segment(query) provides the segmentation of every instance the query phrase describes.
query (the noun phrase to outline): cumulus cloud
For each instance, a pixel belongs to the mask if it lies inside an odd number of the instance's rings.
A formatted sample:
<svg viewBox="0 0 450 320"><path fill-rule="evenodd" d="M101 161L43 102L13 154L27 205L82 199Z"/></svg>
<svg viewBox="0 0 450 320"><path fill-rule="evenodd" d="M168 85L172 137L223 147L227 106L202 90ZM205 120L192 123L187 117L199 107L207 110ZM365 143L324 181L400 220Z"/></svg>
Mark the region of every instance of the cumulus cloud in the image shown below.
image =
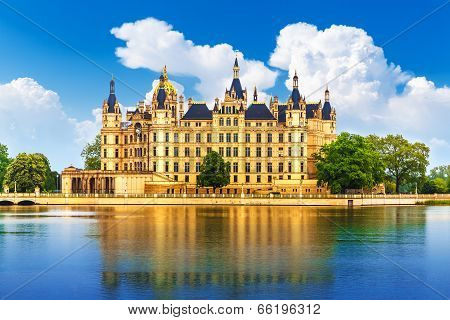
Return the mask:
<svg viewBox="0 0 450 320"><path fill-rule="evenodd" d="M87 120L80 122L67 116L62 107L59 96L56 92L46 89L35 80L30 78L18 78L8 83L0 84L0 121L0 143L7 145L12 156L20 152L40 152L48 156L54 168L59 170L68 165L68 161L73 161L73 165L81 165L80 153L83 145L94 137L100 127L101 121L98 109L94 110L95 121Z"/></svg>
<svg viewBox="0 0 450 320"><path fill-rule="evenodd" d="M282 29L277 38L276 47L270 57L269 65L288 71L289 75L286 86L291 88L291 80L296 69L300 76L299 83L301 92L312 100L323 99L324 84L331 81L329 85L333 105L337 108L338 126L341 130L347 130L364 134L369 133L401 133L408 138L428 142L435 136L447 143L450 139L450 134L445 116L450 113L450 88L446 87L439 88L431 81L423 77L418 77L403 71L400 66L388 62L384 55L383 49L375 45L372 38L363 30L355 27L334 25L321 31L316 26L304 23L295 23ZM432 165L448 161L448 152L444 155L436 150L437 145L432 143Z"/></svg>
<svg viewBox="0 0 450 320"><path fill-rule="evenodd" d="M181 32L173 30L173 26L155 18L149 18L131 23L125 23L119 27L114 28L110 31L115 37L126 42L126 46L117 48L116 54L124 65L131 68L145 68L155 71L160 71L164 65L168 65L168 72L175 75L195 77L198 81L195 86L196 91L200 94L201 98L211 102L215 97L224 93L225 88L230 86L232 75L232 66L237 53L237 55L241 69L241 79L243 86L247 86L250 92L254 85L261 90L273 87L278 73L265 66L263 62L249 59L244 59L244 55L240 52L235 52L232 46L228 44L204 45L197 45L192 40L187 40Z"/></svg>

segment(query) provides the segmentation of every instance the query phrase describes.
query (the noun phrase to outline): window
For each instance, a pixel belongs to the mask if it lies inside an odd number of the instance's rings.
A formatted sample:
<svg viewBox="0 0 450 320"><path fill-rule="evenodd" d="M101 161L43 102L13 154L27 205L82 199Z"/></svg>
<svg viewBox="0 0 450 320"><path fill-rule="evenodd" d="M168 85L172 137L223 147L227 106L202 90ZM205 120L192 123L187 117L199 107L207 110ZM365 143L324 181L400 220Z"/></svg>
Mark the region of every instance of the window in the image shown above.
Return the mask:
<svg viewBox="0 0 450 320"><path fill-rule="evenodd" d="M148 149L144 148L144 156L146 156L147 150Z"/></svg>
<svg viewBox="0 0 450 320"><path fill-rule="evenodd" d="M131 148L129 149L130 153L129 152L131 158L133 155L133 149Z"/></svg>
<svg viewBox="0 0 450 320"><path fill-rule="evenodd" d="M288 133L288 142L292 142L292 134L290 133Z"/></svg>
<svg viewBox="0 0 450 320"><path fill-rule="evenodd" d="M245 176L246 183L250 183L250 176L248 175ZM247 193L249 193L248 191Z"/></svg>
<svg viewBox="0 0 450 320"><path fill-rule="evenodd" d="M155 147L153 147L153 156L156 157L157 155L157 148Z"/></svg>
<svg viewBox="0 0 450 320"><path fill-rule="evenodd" d="M226 147L226 157L231 157L231 147Z"/></svg>
<svg viewBox="0 0 450 320"><path fill-rule="evenodd" d="M124 136L124 144L127 144L128 142L128 136Z"/></svg>
<svg viewBox="0 0 450 320"><path fill-rule="evenodd" d="M169 163L167 160L165 163L165 172L169 172Z"/></svg>
<svg viewBox="0 0 450 320"><path fill-rule="evenodd" d="M234 147L233 150L233 157L238 157L238 147Z"/></svg>
<svg viewBox="0 0 450 320"><path fill-rule="evenodd" d="M104 144L107 144L107 137L108 136L104 135Z"/></svg>
<svg viewBox="0 0 450 320"><path fill-rule="evenodd" d="M270 174L268 177L268 183L271 183L272 181L272 177Z"/></svg>
<svg viewBox="0 0 450 320"><path fill-rule="evenodd" d="M196 165L196 171L197 173L200 172L201 167L201 163L199 162L197 162Z"/></svg>
<svg viewBox="0 0 450 320"><path fill-rule="evenodd" d="M233 182L236 183L238 182L238 177L239 176L235 175L233 177Z"/></svg>
<svg viewBox="0 0 450 320"><path fill-rule="evenodd" d="M124 165L124 171L128 171L128 165L126 162Z"/></svg>
<svg viewBox="0 0 450 320"><path fill-rule="evenodd" d="M288 147L288 155L289 157L292 156L292 148L290 147Z"/></svg>
<svg viewBox="0 0 450 320"><path fill-rule="evenodd" d="M174 133L174 142L179 142L179 137L178 133Z"/></svg>
<svg viewBox="0 0 450 320"><path fill-rule="evenodd" d="M179 166L178 162L174 162L173 167L174 165L174 172L179 172Z"/></svg>
<svg viewBox="0 0 450 320"><path fill-rule="evenodd" d="M226 142L229 143L231 142L231 133L226 133Z"/></svg>
<svg viewBox="0 0 450 320"><path fill-rule="evenodd" d="M189 175L185 175L185 182L189 182Z"/></svg>
<svg viewBox="0 0 450 320"><path fill-rule="evenodd" d="M288 164L288 172L291 173L292 171L292 164L290 161Z"/></svg>
<svg viewBox="0 0 450 320"><path fill-rule="evenodd" d="M261 133L257 133L257 143L261 143Z"/></svg>
<svg viewBox="0 0 450 320"><path fill-rule="evenodd" d="M174 175L174 181L178 181L178 175Z"/></svg>
<svg viewBox="0 0 450 320"><path fill-rule="evenodd" d="M124 158L128 158L128 149L125 149L124 152Z"/></svg>
<svg viewBox="0 0 450 320"><path fill-rule="evenodd" d="M179 155L179 148L178 147L174 147L173 151L174 157L178 157Z"/></svg>
<svg viewBox="0 0 450 320"><path fill-rule="evenodd" d="M238 172L238 164L239 163L235 162L233 164L233 172L236 172L234 173Z"/></svg>
<svg viewBox="0 0 450 320"><path fill-rule="evenodd" d="M117 134L115 137L115 143L116 145L119 144L119 137Z"/></svg>
<svg viewBox="0 0 450 320"><path fill-rule="evenodd" d="M272 163L270 162L268 163L267 164L267 172L272 173Z"/></svg>
<svg viewBox="0 0 450 320"><path fill-rule="evenodd" d="M272 133L268 133L267 136L267 142L271 143L272 141Z"/></svg>
<svg viewBox="0 0 450 320"><path fill-rule="evenodd" d="M238 126L238 118L234 118L233 122L234 120L234 126Z"/></svg>
<svg viewBox="0 0 450 320"><path fill-rule="evenodd" d="M168 157L169 155L169 147L165 147L165 156Z"/></svg>
<svg viewBox="0 0 450 320"><path fill-rule="evenodd" d="M185 142L190 142L190 134L189 133L185 133Z"/></svg>
<svg viewBox="0 0 450 320"><path fill-rule="evenodd" d="M190 163L189 162L185 162L185 170L183 171L187 172L190 172Z"/></svg>
<svg viewBox="0 0 450 320"><path fill-rule="evenodd" d="M133 137L134 136L130 135L130 143L133 143Z"/></svg>
<svg viewBox="0 0 450 320"><path fill-rule="evenodd" d="M226 119L226 124L227 126L231 126L231 119L229 118Z"/></svg>
<svg viewBox="0 0 450 320"><path fill-rule="evenodd" d="M207 147L207 154L208 154L212 152L212 147Z"/></svg>
<svg viewBox="0 0 450 320"><path fill-rule="evenodd" d="M185 147L185 157L189 157L190 155L190 148L189 147Z"/></svg>
<svg viewBox="0 0 450 320"><path fill-rule="evenodd" d="M222 142L220 143L224 142L224 135L225 134L221 133L219 135L219 142Z"/></svg>
<svg viewBox="0 0 450 320"><path fill-rule="evenodd" d="M279 133L279 141L280 143L284 142L284 137L283 133Z"/></svg>
<svg viewBox="0 0 450 320"><path fill-rule="evenodd" d="M250 173L250 163L245 163L245 171L246 173Z"/></svg>
<svg viewBox="0 0 450 320"><path fill-rule="evenodd" d="M207 142L210 143L212 142L212 137L211 133L207 133Z"/></svg>
<svg viewBox="0 0 450 320"><path fill-rule="evenodd" d="M219 147L219 153L223 158L224 154L224 148L223 147Z"/></svg>
<svg viewBox="0 0 450 320"><path fill-rule="evenodd" d="M261 147L257 147L256 150L256 155L257 157L261 157L262 156Z"/></svg>
<svg viewBox="0 0 450 320"><path fill-rule="evenodd" d="M170 141L170 137L169 133L165 133L165 142L169 142Z"/></svg>
<svg viewBox="0 0 450 320"><path fill-rule="evenodd" d="M219 119L219 124L220 126L224 126L224 119L222 118Z"/></svg>
<svg viewBox="0 0 450 320"><path fill-rule="evenodd" d="M115 165L115 170L118 171L119 170L119 166L117 162Z"/></svg>
<svg viewBox="0 0 450 320"><path fill-rule="evenodd" d="M278 165L278 171L279 173L283 173L284 169L284 163L280 162Z"/></svg>
<svg viewBox="0 0 450 320"><path fill-rule="evenodd" d="M260 173L261 171L261 164L262 163L258 162L256 164L256 172Z"/></svg>
<svg viewBox="0 0 450 320"><path fill-rule="evenodd" d="M250 135L251 134L247 133L245 135L245 141L246 143L250 143L251 142Z"/></svg>
<svg viewBox="0 0 450 320"><path fill-rule="evenodd" d="M196 157L201 157L201 148L200 147L196 147Z"/></svg>
<svg viewBox="0 0 450 320"><path fill-rule="evenodd" d="M103 152L103 157L106 158L107 158L107 149L104 149Z"/></svg>
<svg viewBox="0 0 450 320"><path fill-rule="evenodd" d="M148 135L144 134L144 142L148 141L147 140L147 136Z"/></svg>
<svg viewBox="0 0 450 320"><path fill-rule="evenodd" d="M196 142L199 143L201 142L201 133L196 133Z"/></svg>
<svg viewBox="0 0 450 320"><path fill-rule="evenodd" d="M153 141L156 142L157 142L157 134L155 133L153 133Z"/></svg>
<svg viewBox="0 0 450 320"><path fill-rule="evenodd" d="M115 149L115 158L118 158L119 156L119 150L117 149Z"/></svg>
<svg viewBox="0 0 450 320"><path fill-rule="evenodd" d="M107 170L106 163L103 165L103 170Z"/></svg>
<svg viewBox="0 0 450 320"><path fill-rule="evenodd" d="M267 150L267 157L272 157L272 147L268 147Z"/></svg>
<svg viewBox="0 0 450 320"><path fill-rule="evenodd" d="M256 127L262 127L262 123L258 122L256 123Z"/></svg>
<svg viewBox="0 0 450 320"><path fill-rule="evenodd" d="M156 172L157 170L157 163L155 162L153 162L153 171Z"/></svg>
<svg viewBox="0 0 450 320"><path fill-rule="evenodd" d="M233 142L236 142L237 144L238 140L238 133L234 133L233 136Z"/></svg>
<svg viewBox="0 0 450 320"><path fill-rule="evenodd" d="M257 175L257 183L261 183L261 175Z"/></svg>
<svg viewBox="0 0 450 320"><path fill-rule="evenodd" d="M283 157L284 156L283 147L279 147L278 150L278 155L279 157Z"/></svg>
<svg viewBox="0 0 450 320"><path fill-rule="evenodd" d="M302 161L300 164L300 171L303 172L304 172L304 164Z"/></svg>
<svg viewBox="0 0 450 320"><path fill-rule="evenodd" d="M301 133L300 138L300 142L304 142L304 133Z"/></svg>
<svg viewBox="0 0 450 320"><path fill-rule="evenodd" d="M300 156L303 157L304 155L304 147L301 147L300 152Z"/></svg>
<svg viewBox="0 0 450 320"><path fill-rule="evenodd" d="M245 150L245 155L246 157L250 157L250 147L246 147Z"/></svg>

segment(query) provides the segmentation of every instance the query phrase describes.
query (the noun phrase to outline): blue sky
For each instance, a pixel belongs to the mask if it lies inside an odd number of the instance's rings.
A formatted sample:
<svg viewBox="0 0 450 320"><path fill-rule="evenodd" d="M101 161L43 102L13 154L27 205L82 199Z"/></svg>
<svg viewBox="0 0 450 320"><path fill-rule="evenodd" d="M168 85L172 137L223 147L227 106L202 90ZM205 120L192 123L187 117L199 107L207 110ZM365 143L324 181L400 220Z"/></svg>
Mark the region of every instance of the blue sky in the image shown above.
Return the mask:
<svg viewBox="0 0 450 320"><path fill-rule="evenodd" d="M151 90L153 79L158 76L158 71L144 65L134 69L116 55L116 48L126 46L124 41L111 34L110 30L127 22L134 22L151 17L168 24L197 45L214 45L226 43L243 53L244 58L263 62L267 68L278 73L273 86L265 85L266 94L278 94L283 100L290 94L284 82L293 70L281 67L282 63L269 62L277 44L277 37L287 25L303 22L323 30L333 25L343 25L364 30L373 40L373 45L378 47L445 1L312 1L215 1L213 6L211 1L136 1L116 2L112 1L70 2L43 1L35 2L15 0L7 2L18 11L44 27L144 95ZM0 84L7 84L17 78L31 78L43 88L56 93L59 98L59 107L65 115L79 122L85 120L92 121L92 109L100 106L107 93L110 76L99 68L91 64L22 17L0 3L0 57L2 64L0 75ZM450 28L450 4L383 48L384 59L398 66L411 77L424 77L438 88L447 88L450 84L449 34ZM199 79L192 73L179 71L171 78L184 86L184 94L202 100L206 91L196 89ZM79 147L72 148L63 155L57 156L58 147L52 148L51 139L46 144L50 159L56 168L61 169L72 162L79 165L81 161L75 158ZM431 139L444 149L448 148L449 136L443 128L433 136L404 130L407 137L429 143ZM42 145L42 141L21 144L17 140L8 139L10 133L6 133L0 142L10 145L11 153L34 150ZM119 100L124 106L132 106L143 97L119 83L117 89ZM356 117L344 117L342 129L365 133L377 123L372 121L363 127ZM444 164L450 153L441 151L432 153L432 164ZM396 90L404 90L408 80L401 81L393 80ZM304 66L305 59L296 62L291 60L291 65ZM385 123L379 133L389 132L389 125ZM171 60L160 64L166 63L171 73ZM395 123L391 123L394 133L398 128ZM447 101L444 92L443 109ZM3 113L2 118L8 118L8 113ZM216 94L222 98L223 90ZM393 104L387 109L392 113ZM427 125L435 125L435 119Z"/></svg>

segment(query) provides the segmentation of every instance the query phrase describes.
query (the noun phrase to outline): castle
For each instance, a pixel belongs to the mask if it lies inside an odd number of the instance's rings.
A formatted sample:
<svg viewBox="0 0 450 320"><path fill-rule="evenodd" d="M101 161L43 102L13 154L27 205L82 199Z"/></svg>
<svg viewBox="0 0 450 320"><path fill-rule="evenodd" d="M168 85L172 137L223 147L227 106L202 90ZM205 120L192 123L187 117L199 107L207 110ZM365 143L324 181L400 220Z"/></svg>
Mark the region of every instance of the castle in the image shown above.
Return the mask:
<svg viewBox="0 0 450 320"><path fill-rule="evenodd" d="M323 194L329 192L325 187L317 186L316 171L313 155L323 145L336 139L336 110L331 107L328 88L325 92L324 102L307 102L300 92L297 73L293 78L293 86L291 94L286 102L280 102L277 96L270 100L269 106L259 100L256 87L249 98L247 89L242 87L239 77L240 68L236 57L233 69L233 77L230 88L226 89L223 101L216 98L212 110L204 102L188 99L186 113L184 99L169 80L165 66L154 91L151 103L139 102L135 110L126 112L126 121L122 122L122 113L115 91L115 81L111 79L109 98L104 101L102 110L101 147L101 170L83 170L68 166L62 173L62 193L113 193L117 194L184 193L211 193L213 189L196 187L196 180L204 156L211 151L217 151L231 165L230 184L215 192L229 194L242 194L278 192L282 193Z"/></svg>

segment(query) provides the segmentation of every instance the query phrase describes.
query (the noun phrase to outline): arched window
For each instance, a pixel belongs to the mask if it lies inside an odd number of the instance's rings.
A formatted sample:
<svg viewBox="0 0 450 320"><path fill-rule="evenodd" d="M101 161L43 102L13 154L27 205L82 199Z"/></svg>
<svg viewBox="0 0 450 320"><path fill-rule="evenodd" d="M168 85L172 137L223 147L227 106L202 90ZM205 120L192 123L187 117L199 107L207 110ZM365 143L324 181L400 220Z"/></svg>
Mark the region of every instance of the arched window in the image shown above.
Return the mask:
<svg viewBox="0 0 450 320"><path fill-rule="evenodd" d="M226 119L226 124L227 126L231 126L231 119L229 118Z"/></svg>

